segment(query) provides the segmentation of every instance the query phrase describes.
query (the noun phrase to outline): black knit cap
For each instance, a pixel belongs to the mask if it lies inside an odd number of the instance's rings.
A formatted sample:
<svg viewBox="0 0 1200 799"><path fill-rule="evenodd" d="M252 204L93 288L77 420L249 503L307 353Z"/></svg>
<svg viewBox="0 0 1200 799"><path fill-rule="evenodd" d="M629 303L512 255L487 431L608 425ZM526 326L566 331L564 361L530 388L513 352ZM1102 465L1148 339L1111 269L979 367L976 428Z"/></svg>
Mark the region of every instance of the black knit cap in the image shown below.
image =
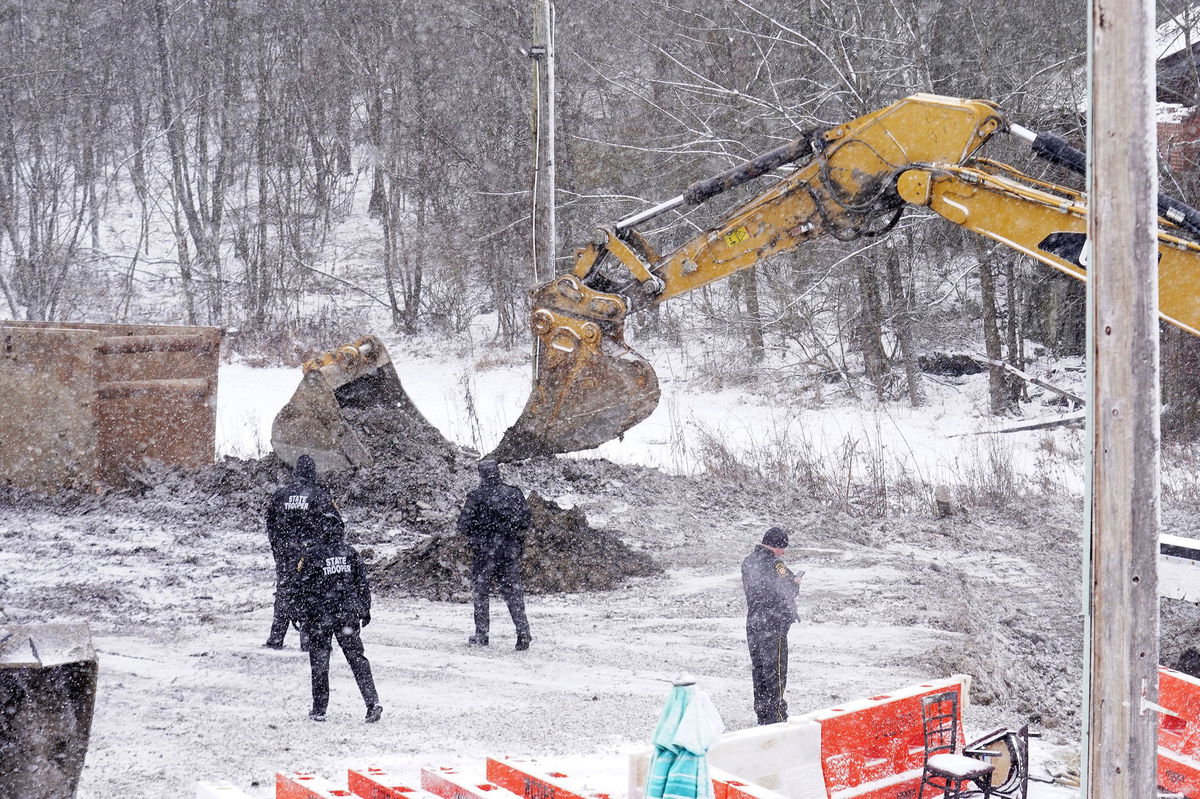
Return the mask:
<svg viewBox="0 0 1200 799"><path fill-rule="evenodd" d="M778 527L772 527L767 530L762 539L762 544L769 547L783 549L787 548L789 544L788 532L784 528Z"/></svg>

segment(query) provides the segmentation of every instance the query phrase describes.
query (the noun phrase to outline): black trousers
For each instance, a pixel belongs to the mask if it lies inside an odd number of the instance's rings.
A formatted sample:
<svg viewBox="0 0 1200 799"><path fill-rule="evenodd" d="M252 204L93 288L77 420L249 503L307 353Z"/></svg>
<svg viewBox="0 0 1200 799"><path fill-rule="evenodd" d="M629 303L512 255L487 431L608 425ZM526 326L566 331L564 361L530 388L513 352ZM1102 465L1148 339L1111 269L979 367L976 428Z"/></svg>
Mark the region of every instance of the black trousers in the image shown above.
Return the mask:
<svg viewBox="0 0 1200 799"><path fill-rule="evenodd" d="M276 565L276 585L274 599L273 619L268 638L267 643L282 646L292 617L291 609L287 600L287 595L284 589L286 580L289 576L286 566L277 560Z"/></svg>
<svg viewBox="0 0 1200 799"><path fill-rule="evenodd" d="M530 637L530 628L526 614L523 588L520 575L520 553L509 555L501 553L490 556L486 554L474 556L472 566L472 591L475 627L477 636L487 636L490 628L490 594L493 583L497 584L500 594L506 603L518 636L526 638Z"/></svg>
<svg viewBox="0 0 1200 799"><path fill-rule="evenodd" d="M787 636L790 625L747 623L747 639L751 660L755 714L759 725L787 721L788 708L784 695L786 689L788 660L788 647Z"/></svg>
<svg viewBox="0 0 1200 799"><path fill-rule="evenodd" d="M282 646L291 622L295 619L295 613L287 599L288 593L285 589L285 581L291 577L291 571L284 563L276 562L276 588L274 596L273 619L266 644L277 646ZM306 631L301 627L299 632L301 650L308 650Z"/></svg>
<svg viewBox="0 0 1200 799"><path fill-rule="evenodd" d="M351 669L365 704L369 708L379 703L369 662L365 655L357 621L339 624L327 619L317 623L310 622L305 624L308 639L313 703L312 710L324 713L327 709L329 700L329 667L333 637L337 641Z"/></svg>

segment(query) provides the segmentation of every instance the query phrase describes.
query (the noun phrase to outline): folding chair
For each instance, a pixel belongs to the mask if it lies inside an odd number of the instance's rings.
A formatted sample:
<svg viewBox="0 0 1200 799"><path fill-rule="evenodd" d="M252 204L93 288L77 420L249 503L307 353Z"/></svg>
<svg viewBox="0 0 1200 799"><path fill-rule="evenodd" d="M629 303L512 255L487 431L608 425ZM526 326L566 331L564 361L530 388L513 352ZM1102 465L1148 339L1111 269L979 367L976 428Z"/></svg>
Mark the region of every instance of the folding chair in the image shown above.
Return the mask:
<svg viewBox="0 0 1200 799"><path fill-rule="evenodd" d="M924 734L924 764L921 782L921 797L925 797L927 787L942 794L943 799L955 799L971 794L979 794L984 797L992 797L991 782L994 768L992 764L958 753L957 748L958 713L958 693L954 690L928 696L922 699L922 714ZM972 784L976 787L963 789L964 784Z"/></svg>

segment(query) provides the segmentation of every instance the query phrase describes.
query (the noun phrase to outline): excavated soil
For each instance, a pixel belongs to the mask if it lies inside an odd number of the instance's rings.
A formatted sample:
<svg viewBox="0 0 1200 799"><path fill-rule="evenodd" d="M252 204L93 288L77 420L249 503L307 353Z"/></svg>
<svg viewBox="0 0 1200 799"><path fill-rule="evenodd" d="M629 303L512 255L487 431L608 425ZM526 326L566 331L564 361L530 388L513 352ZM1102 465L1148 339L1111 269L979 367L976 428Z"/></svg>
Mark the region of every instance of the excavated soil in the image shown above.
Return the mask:
<svg viewBox="0 0 1200 799"><path fill-rule="evenodd" d="M469 595L470 555L453 525L467 493L478 485L477 458L449 441L414 409L402 404L397 408L381 406L346 410L344 416L374 455L374 464L322 478L346 516L348 538L362 547L376 593L401 592L438 600L464 601ZM212 525L227 524L233 519L250 529L261 526L264 507L271 494L291 477L288 467L273 455L257 460L228 459L195 472L159 467L130 475L130 485L105 497L78 493L41 498L66 510L89 512L123 501L141 504L149 514ZM534 490L530 495L534 526L527 537L523 571L525 591L537 594L615 589L627 578L659 573L649 554L634 550L611 531L590 526L582 510L560 507ZM553 485L558 472L577 473L578 468L545 458L545 464L525 468L526 473L537 476L532 486ZM30 501L23 493L7 487L0 501L17 505ZM386 552L403 546L397 555Z"/></svg>
<svg viewBox="0 0 1200 799"><path fill-rule="evenodd" d="M630 576L652 576L663 571L647 553L636 551L612 534L590 528L583 512L576 508L563 508L534 491L529 496L534 526L525 538L525 555L522 565L522 581L525 592L534 594L612 590ZM471 556L464 536L454 533L434 535L377 567L375 585L382 590L397 590L434 600L466 602L470 599L470 578Z"/></svg>

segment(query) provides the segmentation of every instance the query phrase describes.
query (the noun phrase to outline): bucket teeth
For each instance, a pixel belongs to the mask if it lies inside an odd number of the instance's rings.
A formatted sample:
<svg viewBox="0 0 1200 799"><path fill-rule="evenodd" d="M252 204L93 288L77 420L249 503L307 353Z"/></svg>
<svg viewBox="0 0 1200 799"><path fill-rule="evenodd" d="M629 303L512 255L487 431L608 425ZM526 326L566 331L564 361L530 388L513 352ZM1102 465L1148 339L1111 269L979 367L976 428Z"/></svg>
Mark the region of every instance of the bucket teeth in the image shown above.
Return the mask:
<svg viewBox="0 0 1200 799"><path fill-rule="evenodd" d="M505 462L593 448L620 435L650 415L658 403L660 393L656 376L650 364L627 345L622 337L627 304L621 296L595 292L570 275L553 281L535 293L532 326L537 342L537 361L534 385L524 411L488 457Z"/></svg>

